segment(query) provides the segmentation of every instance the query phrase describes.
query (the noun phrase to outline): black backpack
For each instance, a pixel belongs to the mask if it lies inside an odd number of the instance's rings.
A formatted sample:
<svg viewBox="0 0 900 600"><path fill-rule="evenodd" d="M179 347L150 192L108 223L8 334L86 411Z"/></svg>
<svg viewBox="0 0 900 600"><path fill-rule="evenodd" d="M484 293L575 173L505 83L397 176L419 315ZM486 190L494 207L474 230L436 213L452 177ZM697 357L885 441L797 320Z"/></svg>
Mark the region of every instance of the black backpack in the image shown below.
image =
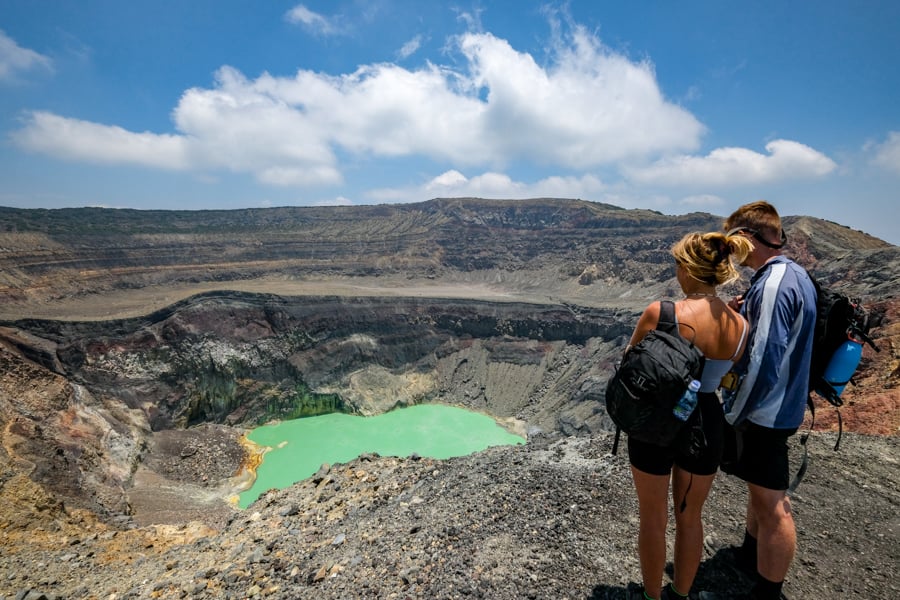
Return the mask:
<svg viewBox="0 0 900 600"><path fill-rule="evenodd" d="M881 351L869 336L870 326L868 313L858 298L852 298L823 286L810 275L817 292L817 318L814 332L812 357L809 375L809 391L816 393L835 406L839 407L844 403L833 384L842 386L851 381L830 382L825 379L824 374L832 358L849 336L863 343L868 343L876 351Z"/></svg>
<svg viewBox="0 0 900 600"><path fill-rule="evenodd" d="M619 432L623 431L637 440L664 446L670 446L687 424L673 415L673 409L693 379L699 379L705 362L703 354L690 342L680 335L675 318L674 302L661 301L659 322L656 329L648 332L642 340L625 354L620 365L607 384L605 396L607 412L617 427L613 453L617 451Z"/></svg>
<svg viewBox="0 0 900 600"><path fill-rule="evenodd" d="M872 346L879 353L880 349L868 335L871 327L868 313L858 298L852 298L823 286L810 274L809 276L815 287L817 295L817 316L813 336L813 348L809 374L809 382L807 403L811 416L809 428L801 437L800 442L803 452L800 466L788 489L788 493L793 493L804 477L808 464L807 441L815 423L815 407L812 397L813 391L837 408L838 428L838 435L834 448L836 452L839 448L842 436L842 418L839 408L844 403L834 385L844 385L852 380L848 376L847 381L835 382L828 382L824 375L835 354L849 337Z"/></svg>

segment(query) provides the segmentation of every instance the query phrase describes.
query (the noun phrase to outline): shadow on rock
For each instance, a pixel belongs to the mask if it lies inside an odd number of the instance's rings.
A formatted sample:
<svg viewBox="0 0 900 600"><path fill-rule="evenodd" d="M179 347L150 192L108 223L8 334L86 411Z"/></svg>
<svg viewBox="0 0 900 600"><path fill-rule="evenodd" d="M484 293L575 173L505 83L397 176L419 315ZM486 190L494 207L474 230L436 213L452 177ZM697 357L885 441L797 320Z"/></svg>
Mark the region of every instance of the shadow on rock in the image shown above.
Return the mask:
<svg viewBox="0 0 900 600"><path fill-rule="evenodd" d="M734 597L748 592L754 583L752 578L735 564L735 558L731 549L726 547L718 550L710 557L701 562L692 589L696 591L706 591L724 595L724 597ZM670 578L674 578L674 566L670 561L666 566L665 571Z"/></svg>
<svg viewBox="0 0 900 600"><path fill-rule="evenodd" d="M625 597L626 589L620 586L598 585L593 588L591 595L586 600L620 600Z"/></svg>

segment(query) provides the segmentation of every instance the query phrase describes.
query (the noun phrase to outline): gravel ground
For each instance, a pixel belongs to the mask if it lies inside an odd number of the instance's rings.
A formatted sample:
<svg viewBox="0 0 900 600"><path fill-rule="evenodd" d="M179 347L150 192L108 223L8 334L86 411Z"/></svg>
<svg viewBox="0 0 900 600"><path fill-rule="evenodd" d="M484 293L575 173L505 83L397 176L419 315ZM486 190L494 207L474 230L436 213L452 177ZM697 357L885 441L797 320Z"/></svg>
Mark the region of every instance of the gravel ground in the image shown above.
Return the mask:
<svg viewBox="0 0 900 600"><path fill-rule="evenodd" d="M363 456L347 464L324 466L317 475L286 490L269 492L244 511L231 510L223 523L219 512L211 520L113 528L85 514L52 504L38 511L29 523L0 521L0 596L7 598L188 598L396 598L581 599L622 598L628 582L640 580L635 545L637 527L636 504L625 455L610 456L611 438L602 434L592 438L534 438L525 446L493 448L473 456L444 460ZM788 598L889 598L900 594L900 499L899 438L845 434L840 452L832 452L833 434L823 433L812 436L810 471L794 499L800 549L784 589ZM705 519L709 545L695 588L735 593L747 585L713 549L719 544L739 542L746 496L740 481L720 475L708 502Z"/></svg>

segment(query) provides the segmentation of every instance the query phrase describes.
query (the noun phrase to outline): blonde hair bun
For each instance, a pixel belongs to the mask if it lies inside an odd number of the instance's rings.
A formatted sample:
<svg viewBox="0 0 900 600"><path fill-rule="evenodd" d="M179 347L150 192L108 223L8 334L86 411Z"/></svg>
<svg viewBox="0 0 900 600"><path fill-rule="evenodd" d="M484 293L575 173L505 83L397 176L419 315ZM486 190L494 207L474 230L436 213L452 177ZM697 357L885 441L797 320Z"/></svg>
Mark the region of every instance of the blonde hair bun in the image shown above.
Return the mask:
<svg viewBox="0 0 900 600"><path fill-rule="evenodd" d="M735 265L744 261L752 250L752 244L739 234L729 235L719 232L700 233L693 232L686 235L672 247L671 254L678 263L685 268L689 276L699 281L717 286L726 284L739 279L740 275Z"/></svg>

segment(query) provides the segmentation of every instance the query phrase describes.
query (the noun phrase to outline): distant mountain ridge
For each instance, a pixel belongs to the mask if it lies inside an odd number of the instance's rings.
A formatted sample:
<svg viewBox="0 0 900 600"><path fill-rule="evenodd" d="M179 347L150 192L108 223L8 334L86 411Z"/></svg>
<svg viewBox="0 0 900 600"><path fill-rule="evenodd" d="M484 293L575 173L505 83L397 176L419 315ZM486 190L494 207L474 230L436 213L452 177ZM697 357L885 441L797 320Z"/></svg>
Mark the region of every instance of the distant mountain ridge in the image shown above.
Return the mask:
<svg viewBox="0 0 900 600"><path fill-rule="evenodd" d="M58 209L0 209L0 299L22 305L100 291L207 282L245 281L268 276L287 278L340 278L397 276L409 280L457 279L462 275L483 273L486 281L499 279L495 274L530 272L542 275L536 286L551 289L588 273L580 282L604 280L620 296L628 286L643 285L651 295L672 287L674 272L667 249L685 232L719 230L723 218L703 212L672 216L649 210L628 209L585 201L558 199L500 200L458 198L397 205L269 208L201 211L148 211L96 208ZM788 253L832 281L891 298L897 295L899 248L861 232L813 217L787 217ZM573 300L589 295L575 286ZM841 278L841 272L854 274L853 278Z"/></svg>
<svg viewBox="0 0 900 600"><path fill-rule="evenodd" d="M431 229L453 222L463 226L526 230L563 229L629 230L665 227L692 227L716 229L721 226L722 217L702 212L679 215L667 215L655 210L631 209L583 200L544 198L517 200L494 200L475 198L437 198L419 203L371 205L288 207L205 210L146 210L91 207L52 209L28 209L0 207L0 233L42 233L54 236L169 234L247 233L265 231L272 233L309 229L351 234L358 229L369 234L374 223L389 224L404 232L412 224ZM837 223L808 216L785 216L786 227L799 226L806 234L820 232L839 238L838 248L874 248L892 246L887 242Z"/></svg>

